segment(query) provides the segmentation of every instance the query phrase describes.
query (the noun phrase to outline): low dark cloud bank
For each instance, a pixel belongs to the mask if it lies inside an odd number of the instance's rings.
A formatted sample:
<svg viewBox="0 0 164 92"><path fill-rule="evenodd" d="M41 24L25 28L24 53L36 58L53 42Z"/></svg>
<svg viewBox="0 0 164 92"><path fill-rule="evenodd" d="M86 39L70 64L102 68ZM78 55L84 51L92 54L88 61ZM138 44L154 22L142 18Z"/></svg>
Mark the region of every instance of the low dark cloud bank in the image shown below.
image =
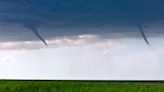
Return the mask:
<svg viewBox="0 0 164 92"><path fill-rule="evenodd" d="M14 0L16 1L10 0L0 0L0 22L1 26L0 29L1 35L1 41L16 40L36 40L36 38L32 36L28 31L33 31L30 29L36 29L41 33L37 36L42 35L45 39L49 39L58 36L78 35L81 34L104 34L102 35L113 33L124 34L118 36L119 37L133 36L134 37L143 37L137 32L141 32L137 25L142 25L142 29L146 32L152 33L156 36L161 35L163 28L151 30L149 25L155 24L159 22L163 21L164 15L163 8L164 10L164 1L160 0ZM111 36L117 39L117 35ZM19 26L13 28L12 25ZM164 24L160 24L155 26L160 26ZM113 27L119 27L114 29Z"/></svg>

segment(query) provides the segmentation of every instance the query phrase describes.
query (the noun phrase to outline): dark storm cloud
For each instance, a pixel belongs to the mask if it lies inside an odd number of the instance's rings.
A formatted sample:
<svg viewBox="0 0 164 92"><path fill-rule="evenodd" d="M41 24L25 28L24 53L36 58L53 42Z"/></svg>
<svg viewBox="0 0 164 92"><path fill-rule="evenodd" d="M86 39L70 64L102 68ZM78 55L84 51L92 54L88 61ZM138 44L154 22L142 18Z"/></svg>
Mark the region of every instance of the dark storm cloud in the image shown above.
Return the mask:
<svg viewBox="0 0 164 92"><path fill-rule="evenodd" d="M134 37L141 37L141 35L140 36L136 36L136 32L140 32L141 27L136 26L138 25L142 25L143 27L143 31L145 30L144 25L156 23L162 20L163 20L164 13L163 11L164 7L163 2L162 0L14 0L16 1L8 0L0 0L0 24L20 25L26 28L26 30L33 31L30 27L28 26L32 26L34 30L35 28L37 33L37 37L43 41L46 45L46 43L44 40L38 32L40 28L54 28L54 29L50 31L44 30L43 34L42 35L46 34L45 39L54 37L55 36L61 36L84 34L91 33L89 34L112 33L118 33L123 34L121 33L133 34ZM27 38L29 40L33 39L33 38L29 36L25 37L26 36L21 36L21 34L25 33L22 31L15 33L12 30L13 34L15 34L20 37L14 37L19 39L16 40L19 40ZM116 26L121 28L122 26L127 27L127 31L126 29L112 30L113 29L107 30L103 30L103 28L109 28L114 26ZM8 34L5 32L9 32L10 31L0 29L2 30L0 30L2 37L0 38L3 38L3 34ZM136 29L134 30L129 30L129 27L136 27ZM100 30L86 30L90 28L96 28ZM71 28L77 28L77 30L71 30ZM141 33L144 35L144 39L146 38L145 34ZM124 37L125 35L120 36L119 34L119 37ZM13 36L11 40L15 39ZM61 27L64 30L60 30ZM117 35L113 36L117 38ZM153 31L157 31L159 30L155 30ZM157 33L159 32L155 32L153 33Z"/></svg>

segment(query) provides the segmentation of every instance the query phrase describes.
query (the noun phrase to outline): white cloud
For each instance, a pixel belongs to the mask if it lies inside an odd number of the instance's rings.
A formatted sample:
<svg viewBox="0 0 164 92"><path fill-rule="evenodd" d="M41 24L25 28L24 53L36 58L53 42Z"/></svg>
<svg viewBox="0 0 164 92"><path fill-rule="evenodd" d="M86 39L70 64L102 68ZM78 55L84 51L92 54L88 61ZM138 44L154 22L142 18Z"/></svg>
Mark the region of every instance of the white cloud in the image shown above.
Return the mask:
<svg viewBox="0 0 164 92"><path fill-rule="evenodd" d="M164 59L162 58L164 54L164 49L162 44L157 43L157 48L151 49L145 44L143 40L139 39L105 39L95 35L80 35L80 36L57 38L49 42L51 47L47 48L37 49L26 49L18 51L11 49L13 50L4 49L3 52L0 52L0 57L5 57L0 59L4 61L0 63L0 74L4 78L28 78L37 79L35 78L42 79L42 78L49 79L109 79L138 79L162 79L164 75L163 73L164 69L163 67L164 63L162 62ZM37 43L28 42L25 44L35 44ZM8 47L12 46L11 44L7 44ZM152 43L157 41L152 39ZM11 62L5 62L5 60L9 61Z"/></svg>

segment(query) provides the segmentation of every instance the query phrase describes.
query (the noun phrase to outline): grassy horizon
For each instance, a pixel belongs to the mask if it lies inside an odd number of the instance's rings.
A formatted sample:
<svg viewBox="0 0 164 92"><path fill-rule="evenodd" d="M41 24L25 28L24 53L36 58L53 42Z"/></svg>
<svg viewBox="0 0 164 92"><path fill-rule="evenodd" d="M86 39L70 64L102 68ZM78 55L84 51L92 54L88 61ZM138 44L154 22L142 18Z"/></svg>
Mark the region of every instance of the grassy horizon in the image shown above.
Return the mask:
<svg viewBox="0 0 164 92"><path fill-rule="evenodd" d="M93 81L29 81L7 80L0 80L0 92L163 92L164 90L164 83L162 82L126 82L111 82Z"/></svg>

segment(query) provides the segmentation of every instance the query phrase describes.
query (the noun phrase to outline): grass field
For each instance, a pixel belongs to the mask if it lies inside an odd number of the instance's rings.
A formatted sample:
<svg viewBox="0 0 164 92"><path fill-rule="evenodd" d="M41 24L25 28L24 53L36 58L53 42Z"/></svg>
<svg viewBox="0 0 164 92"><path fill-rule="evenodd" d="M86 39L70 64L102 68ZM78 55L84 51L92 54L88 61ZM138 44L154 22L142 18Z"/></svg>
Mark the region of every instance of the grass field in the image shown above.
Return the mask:
<svg viewBox="0 0 164 92"><path fill-rule="evenodd" d="M159 83L155 82L101 82L77 81L13 81L1 80L0 83L0 92L164 92L164 83L160 82Z"/></svg>

